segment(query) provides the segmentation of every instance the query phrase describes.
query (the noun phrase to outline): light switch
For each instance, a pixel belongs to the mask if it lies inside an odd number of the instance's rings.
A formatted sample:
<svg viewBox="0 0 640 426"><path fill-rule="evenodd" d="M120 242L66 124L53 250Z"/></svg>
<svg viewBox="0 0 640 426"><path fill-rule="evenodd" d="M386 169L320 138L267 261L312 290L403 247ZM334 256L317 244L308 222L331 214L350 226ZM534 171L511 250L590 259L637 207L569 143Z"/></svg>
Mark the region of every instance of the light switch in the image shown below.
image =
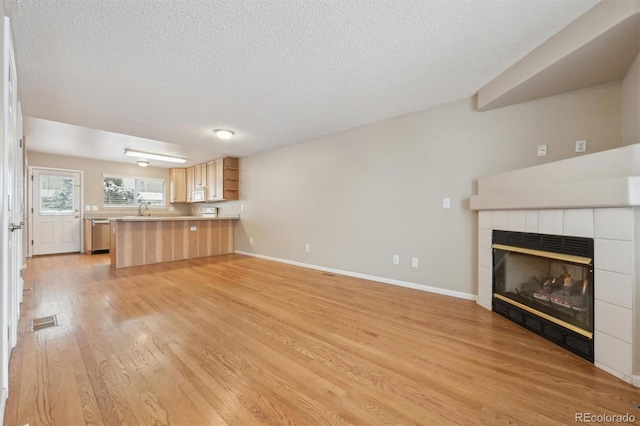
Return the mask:
<svg viewBox="0 0 640 426"><path fill-rule="evenodd" d="M537 151L537 155L540 156L546 156L547 154L547 145L545 144L543 145L538 145Z"/></svg>
<svg viewBox="0 0 640 426"><path fill-rule="evenodd" d="M448 209L451 207L451 199L449 198L443 198L442 205L443 208Z"/></svg>
<svg viewBox="0 0 640 426"><path fill-rule="evenodd" d="M89 205L85 205L85 211L89 211L91 210L91 206Z"/></svg>
<svg viewBox="0 0 640 426"><path fill-rule="evenodd" d="M97 211L98 210L98 206L97 205L93 205L92 208L93 211Z"/></svg>

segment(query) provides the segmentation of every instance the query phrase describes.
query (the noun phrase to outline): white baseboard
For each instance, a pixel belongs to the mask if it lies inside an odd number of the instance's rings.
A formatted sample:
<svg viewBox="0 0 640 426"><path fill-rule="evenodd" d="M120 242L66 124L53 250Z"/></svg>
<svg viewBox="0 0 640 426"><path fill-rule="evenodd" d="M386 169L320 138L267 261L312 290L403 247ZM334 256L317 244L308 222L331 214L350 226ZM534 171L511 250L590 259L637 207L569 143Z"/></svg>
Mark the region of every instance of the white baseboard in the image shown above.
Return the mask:
<svg viewBox="0 0 640 426"><path fill-rule="evenodd" d="M268 256L236 250L235 253L258 258L312 269L357 278L363 279L419 290L458 298L468 300L477 301L477 296L472 294L419 284L397 280L380 277L330 268L309 264Z"/></svg>
<svg viewBox="0 0 640 426"><path fill-rule="evenodd" d="M633 383L632 381L633 386L638 387L640 388L640 375L637 375L633 376Z"/></svg>

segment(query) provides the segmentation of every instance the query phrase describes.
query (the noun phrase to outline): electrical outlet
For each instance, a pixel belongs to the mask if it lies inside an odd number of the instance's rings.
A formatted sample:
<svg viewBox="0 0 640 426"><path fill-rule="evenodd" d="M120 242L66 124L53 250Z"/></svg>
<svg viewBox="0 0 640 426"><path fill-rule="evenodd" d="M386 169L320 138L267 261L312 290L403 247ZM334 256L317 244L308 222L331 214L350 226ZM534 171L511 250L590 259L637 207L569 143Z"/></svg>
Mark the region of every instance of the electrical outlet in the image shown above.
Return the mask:
<svg viewBox="0 0 640 426"><path fill-rule="evenodd" d="M445 209L449 209L451 206L451 199L449 198L443 198L442 207Z"/></svg>
<svg viewBox="0 0 640 426"><path fill-rule="evenodd" d="M190 231L197 231L197 226L191 226L190 229Z"/></svg>
<svg viewBox="0 0 640 426"><path fill-rule="evenodd" d="M545 144L543 145L538 145L537 150L537 155L540 156L546 156L547 154L547 145Z"/></svg>
<svg viewBox="0 0 640 426"><path fill-rule="evenodd" d="M305 252L310 252L310 246L309 244L305 244L304 248L305 250Z"/></svg>
<svg viewBox="0 0 640 426"><path fill-rule="evenodd" d="M399 263L399 255L393 255L392 260L393 264L394 264L398 265Z"/></svg>
<svg viewBox="0 0 640 426"><path fill-rule="evenodd" d="M576 152L586 152L587 148L587 141L585 140L578 140L577 142L576 140L575 151Z"/></svg>
<svg viewBox="0 0 640 426"><path fill-rule="evenodd" d="M254 241L252 237L249 238L249 243L252 244L254 244Z"/></svg>
<svg viewBox="0 0 640 426"><path fill-rule="evenodd" d="M418 268L419 266L419 262L418 258L414 257L412 257L411 266L415 268Z"/></svg>
<svg viewBox="0 0 640 426"><path fill-rule="evenodd" d="M244 206L242 203L240 206L240 211L244 211Z"/></svg>

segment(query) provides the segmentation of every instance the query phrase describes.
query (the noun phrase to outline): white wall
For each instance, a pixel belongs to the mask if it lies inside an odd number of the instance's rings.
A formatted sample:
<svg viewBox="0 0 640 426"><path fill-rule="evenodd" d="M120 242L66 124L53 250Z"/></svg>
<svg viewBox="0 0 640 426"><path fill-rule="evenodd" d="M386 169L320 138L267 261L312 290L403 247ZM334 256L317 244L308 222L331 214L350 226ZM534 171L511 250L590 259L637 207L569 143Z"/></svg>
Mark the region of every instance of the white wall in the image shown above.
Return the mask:
<svg viewBox="0 0 640 426"><path fill-rule="evenodd" d="M623 82L623 144L628 145L636 143L640 143L640 54L639 54L627 73Z"/></svg>
<svg viewBox="0 0 640 426"><path fill-rule="evenodd" d="M473 294L477 293L477 214L469 210L469 198L475 191L475 180L479 177L572 156L576 140L587 139L590 153L622 145L622 84L612 84L481 113L475 110L475 99L468 99L243 158L240 164L241 179L242 219L237 227L236 244L238 250L331 268ZM536 157L537 144L547 144L549 156ZM451 197L451 209L442 209L442 197ZM411 257L419 257L419 268L411 268ZM392 265L392 254L400 255L400 265ZM304 252L304 244L310 244L310 253Z"/></svg>

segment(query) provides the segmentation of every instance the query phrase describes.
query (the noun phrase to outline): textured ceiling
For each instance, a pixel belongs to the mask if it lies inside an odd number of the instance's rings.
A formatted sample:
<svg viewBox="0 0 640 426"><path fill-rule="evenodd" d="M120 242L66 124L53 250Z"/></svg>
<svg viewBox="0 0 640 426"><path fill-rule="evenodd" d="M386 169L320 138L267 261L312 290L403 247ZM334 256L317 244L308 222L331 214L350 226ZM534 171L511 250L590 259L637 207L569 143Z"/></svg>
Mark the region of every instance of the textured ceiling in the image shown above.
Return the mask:
<svg viewBox="0 0 640 426"><path fill-rule="evenodd" d="M102 139L61 138L54 144L46 140L45 119L134 137L129 147L147 151L155 148L147 139L164 142L166 149L189 157L191 163L225 154L242 156L397 116L473 95L478 89L596 4L595 0L383 0L302 1L298 0L193 0L187 1L23 0L18 13L12 15L20 97L24 116L35 117L40 131L30 136L27 122L27 142L32 150L60 152L67 148L79 156L124 160L120 148L95 149ZM237 136L230 142L215 141L210 130L221 127L235 129Z"/></svg>

